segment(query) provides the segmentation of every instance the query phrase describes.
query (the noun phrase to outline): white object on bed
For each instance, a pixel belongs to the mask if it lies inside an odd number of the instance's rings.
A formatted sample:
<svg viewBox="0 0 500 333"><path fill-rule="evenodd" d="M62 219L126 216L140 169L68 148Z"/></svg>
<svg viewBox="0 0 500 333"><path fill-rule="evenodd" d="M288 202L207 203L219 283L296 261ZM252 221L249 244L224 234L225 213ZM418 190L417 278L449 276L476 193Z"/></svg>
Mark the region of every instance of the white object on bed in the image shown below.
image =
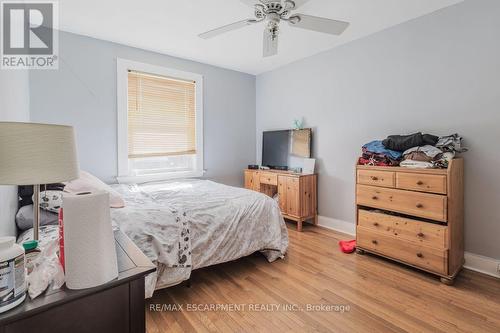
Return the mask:
<svg viewBox="0 0 500 333"><path fill-rule="evenodd" d="M57 214L62 206L62 198L63 192L60 190L46 190L40 192L39 196L40 208L47 211L52 212ZM33 194L32 199L34 203L34 196Z"/></svg>
<svg viewBox="0 0 500 333"><path fill-rule="evenodd" d="M111 223L109 201L109 194L101 191L89 194L81 195L64 194L63 200L64 218L64 247L66 282L67 287L71 289L80 289L94 287L109 282L118 276L117 260L114 237Z"/></svg>
<svg viewBox="0 0 500 333"><path fill-rule="evenodd" d="M64 191L68 193L75 194L86 192L92 192L101 191L108 192L110 197L109 201L111 208L122 208L125 204L122 197L108 185L103 182L99 179L86 171L80 170L78 179L65 183Z"/></svg>
<svg viewBox="0 0 500 333"><path fill-rule="evenodd" d="M33 211L33 205L28 205L20 208L16 215L16 223L18 228L22 231L28 230L33 227L34 222ZM49 225L56 225L58 222L58 215L54 213L44 210L40 210L40 226Z"/></svg>
<svg viewBox="0 0 500 333"><path fill-rule="evenodd" d="M232 187L205 180L183 180L160 183L155 183L136 185L112 185L120 193L126 202L126 208L112 210L112 219L150 259L158 268L157 273L146 280L146 294L151 297L153 290L175 285L189 278L192 270L234 260L261 251L271 262L285 255L288 245L288 233L277 202L264 194L240 188Z"/></svg>

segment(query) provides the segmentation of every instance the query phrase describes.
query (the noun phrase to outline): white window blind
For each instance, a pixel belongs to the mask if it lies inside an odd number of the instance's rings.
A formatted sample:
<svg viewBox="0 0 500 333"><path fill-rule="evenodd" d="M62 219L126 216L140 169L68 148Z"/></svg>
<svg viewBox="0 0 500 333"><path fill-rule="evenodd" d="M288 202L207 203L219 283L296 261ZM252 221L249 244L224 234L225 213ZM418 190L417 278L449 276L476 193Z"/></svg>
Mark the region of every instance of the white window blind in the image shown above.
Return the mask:
<svg viewBox="0 0 500 333"><path fill-rule="evenodd" d="M128 159L196 154L196 83L192 81L187 81L139 72L128 71Z"/></svg>

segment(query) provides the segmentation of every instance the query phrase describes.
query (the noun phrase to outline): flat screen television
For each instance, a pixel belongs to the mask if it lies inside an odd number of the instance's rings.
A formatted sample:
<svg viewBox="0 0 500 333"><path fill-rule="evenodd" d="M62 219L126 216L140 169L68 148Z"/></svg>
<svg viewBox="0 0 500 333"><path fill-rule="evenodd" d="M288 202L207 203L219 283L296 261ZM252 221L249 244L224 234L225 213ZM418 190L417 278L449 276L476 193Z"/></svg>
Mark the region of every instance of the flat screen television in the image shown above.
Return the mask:
<svg viewBox="0 0 500 333"><path fill-rule="evenodd" d="M267 131L263 132L262 161L262 166L268 167L274 169L286 170L290 167L294 167L294 158L311 158L311 149L312 129L302 129L300 130L289 130Z"/></svg>

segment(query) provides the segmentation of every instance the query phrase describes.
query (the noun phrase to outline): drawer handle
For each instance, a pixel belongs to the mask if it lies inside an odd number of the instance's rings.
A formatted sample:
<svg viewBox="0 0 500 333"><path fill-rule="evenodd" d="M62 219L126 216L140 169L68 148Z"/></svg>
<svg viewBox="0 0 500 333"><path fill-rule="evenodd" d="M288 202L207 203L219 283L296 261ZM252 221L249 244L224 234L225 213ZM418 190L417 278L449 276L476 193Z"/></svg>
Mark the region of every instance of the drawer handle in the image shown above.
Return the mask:
<svg viewBox="0 0 500 333"><path fill-rule="evenodd" d="M377 181L378 179L379 178L375 176L371 176L371 178L373 181Z"/></svg>
<svg viewBox="0 0 500 333"><path fill-rule="evenodd" d="M378 241L376 240L372 240L372 243L376 245L378 244Z"/></svg>
<svg viewBox="0 0 500 333"><path fill-rule="evenodd" d="M377 196L373 196L372 199L374 200L378 200L378 197Z"/></svg>
<svg viewBox="0 0 500 333"><path fill-rule="evenodd" d="M416 184L420 186L424 184L424 182L420 180L419 181L418 180Z"/></svg>
<svg viewBox="0 0 500 333"><path fill-rule="evenodd" d="M417 253L416 255L418 256L416 257L423 258L423 254L421 253Z"/></svg>
<svg viewBox="0 0 500 333"><path fill-rule="evenodd" d="M379 227L379 223L376 222L372 224L377 227L378 225Z"/></svg>
<svg viewBox="0 0 500 333"><path fill-rule="evenodd" d="M423 238L425 236L424 233L421 232L417 234L418 237Z"/></svg>
<svg viewBox="0 0 500 333"><path fill-rule="evenodd" d="M423 208L424 207L423 204L419 203L415 206L418 208Z"/></svg>

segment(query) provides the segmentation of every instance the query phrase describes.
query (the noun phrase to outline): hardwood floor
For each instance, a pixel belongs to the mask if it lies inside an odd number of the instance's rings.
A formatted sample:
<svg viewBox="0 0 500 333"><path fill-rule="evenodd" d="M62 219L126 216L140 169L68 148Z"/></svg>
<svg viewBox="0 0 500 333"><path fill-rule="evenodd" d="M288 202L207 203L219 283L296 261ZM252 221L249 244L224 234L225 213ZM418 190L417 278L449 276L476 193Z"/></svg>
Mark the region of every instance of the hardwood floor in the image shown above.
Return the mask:
<svg viewBox="0 0 500 333"><path fill-rule="evenodd" d="M305 226L303 234L295 231L295 225L289 224L290 248L286 258L269 264L261 254L255 254L247 258L192 272L191 288L182 285L159 291L147 302L146 309L147 332L287 332L436 332L500 332L500 280L464 269L457 278L454 286L447 286L440 283L438 278L390 261L369 255L343 254L338 249L338 240L352 237L317 227ZM308 309L308 305L344 305L344 312L339 308ZM231 311L209 308L219 304ZM152 311L149 307L156 307L161 311ZM182 309L172 308L182 304ZM169 305L173 311L166 311Z"/></svg>

